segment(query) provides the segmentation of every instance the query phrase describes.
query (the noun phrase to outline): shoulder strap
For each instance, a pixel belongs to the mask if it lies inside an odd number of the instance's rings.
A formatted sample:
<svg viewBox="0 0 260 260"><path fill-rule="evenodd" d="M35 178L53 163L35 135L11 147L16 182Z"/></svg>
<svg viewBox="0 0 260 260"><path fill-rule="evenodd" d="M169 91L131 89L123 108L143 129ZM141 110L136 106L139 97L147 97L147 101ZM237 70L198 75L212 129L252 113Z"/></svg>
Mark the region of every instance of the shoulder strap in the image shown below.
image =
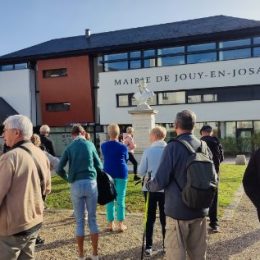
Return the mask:
<svg viewBox="0 0 260 260"><path fill-rule="evenodd" d="M44 196L44 179L42 171L38 162L32 153L31 150L24 146L20 146L17 148L20 148L27 152L32 158L36 166L38 174L40 180L41 190L42 195Z"/></svg>
<svg viewBox="0 0 260 260"><path fill-rule="evenodd" d="M175 138L175 139L172 140L172 141L180 143L184 146L185 146L188 151L193 154L193 153L197 153L196 152L193 147L189 144L190 143L184 140Z"/></svg>

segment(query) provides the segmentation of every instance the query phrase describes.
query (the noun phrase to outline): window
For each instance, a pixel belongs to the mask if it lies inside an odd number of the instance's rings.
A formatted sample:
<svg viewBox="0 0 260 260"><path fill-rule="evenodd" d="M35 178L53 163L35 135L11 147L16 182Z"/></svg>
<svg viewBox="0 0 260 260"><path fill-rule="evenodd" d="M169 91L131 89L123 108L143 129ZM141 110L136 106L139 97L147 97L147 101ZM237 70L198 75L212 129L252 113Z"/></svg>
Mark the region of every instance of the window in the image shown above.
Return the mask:
<svg viewBox="0 0 260 260"><path fill-rule="evenodd" d="M217 56L216 52L211 52L209 53L192 54L191 54L187 56L187 63L198 63L209 62L216 61L217 60Z"/></svg>
<svg viewBox="0 0 260 260"><path fill-rule="evenodd" d="M126 107L130 106L129 101L129 94L119 94L121 95L117 95L117 106L120 107Z"/></svg>
<svg viewBox="0 0 260 260"><path fill-rule="evenodd" d="M152 50L147 50L143 51L144 58L145 57L154 57L155 55L155 50L154 49Z"/></svg>
<svg viewBox="0 0 260 260"><path fill-rule="evenodd" d="M27 63L21 63L19 64L15 64L14 67L15 70L23 69L27 69Z"/></svg>
<svg viewBox="0 0 260 260"><path fill-rule="evenodd" d="M134 60L130 61L130 69L137 69L141 68L141 60Z"/></svg>
<svg viewBox="0 0 260 260"><path fill-rule="evenodd" d="M179 92L164 92L158 93L158 103L159 105L166 104L184 104L185 102L185 91L181 91Z"/></svg>
<svg viewBox="0 0 260 260"><path fill-rule="evenodd" d="M128 68L128 62L126 61L122 61L120 62L113 62L105 63L105 71L114 71L127 70Z"/></svg>
<svg viewBox="0 0 260 260"><path fill-rule="evenodd" d="M1 67L1 71L6 71L13 70L14 69L14 65L12 64L10 65L2 65Z"/></svg>
<svg viewBox="0 0 260 260"><path fill-rule="evenodd" d="M217 94L204 94L203 97L203 102L216 102L217 100Z"/></svg>
<svg viewBox="0 0 260 260"><path fill-rule="evenodd" d="M255 133L260 133L260 121L254 121L254 129Z"/></svg>
<svg viewBox="0 0 260 260"><path fill-rule="evenodd" d="M156 63L155 64L155 59L153 58L149 59L145 59L144 62L144 68L155 67Z"/></svg>
<svg viewBox="0 0 260 260"><path fill-rule="evenodd" d="M189 52L197 51L208 50L216 49L216 43L203 43L205 44L201 44L191 45L187 47L187 48Z"/></svg>
<svg viewBox="0 0 260 260"><path fill-rule="evenodd" d="M127 53L116 53L118 54L114 54L104 55L104 61L110 61L123 59L127 59L128 57L127 58Z"/></svg>
<svg viewBox="0 0 260 260"><path fill-rule="evenodd" d="M130 52L130 58L140 58L141 56L141 51L134 51Z"/></svg>
<svg viewBox="0 0 260 260"><path fill-rule="evenodd" d="M188 103L201 103L202 101L201 95L188 95L187 99Z"/></svg>
<svg viewBox="0 0 260 260"><path fill-rule="evenodd" d="M251 57L251 49L249 48L245 48L247 49L240 49L224 51L221 51L219 57L220 60L226 60L235 59L246 58Z"/></svg>
<svg viewBox="0 0 260 260"><path fill-rule="evenodd" d="M67 69L65 68L61 68L59 69L43 70L43 78L49 78L62 77L67 76Z"/></svg>
<svg viewBox="0 0 260 260"><path fill-rule="evenodd" d="M259 57L260 55L260 47L256 47L254 48L253 49L253 56L255 57Z"/></svg>
<svg viewBox="0 0 260 260"><path fill-rule="evenodd" d="M65 103L47 103L46 106L46 110L50 112L60 112L69 111L70 109L71 104L67 102L63 102Z"/></svg>
<svg viewBox="0 0 260 260"><path fill-rule="evenodd" d="M164 57L158 58L158 66L167 66L178 65L185 64L185 57L183 56L166 56L168 57Z"/></svg>
<svg viewBox="0 0 260 260"><path fill-rule="evenodd" d="M226 129L226 135L224 136L229 137L235 137L236 135L236 122L226 122L226 127L225 131Z"/></svg>
<svg viewBox="0 0 260 260"><path fill-rule="evenodd" d="M240 127L240 129L243 128L253 128L253 124L252 121L239 121L238 120L237 125L238 130Z"/></svg>
<svg viewBox="0 0 260 260"><path fill-rule="evenodd" d="M184 53L185 49L184 46L180 46L182 47L177 47L163 48L158 50L158 55L168 55L175 54Z"/></svg>
<svg viewBox="0 0 260 260"><path fill-rule="evenodd" d="M219 43L219 47L222 48L228 48L233 47L244 46L249 45L251 44L251 40L249 38L247 39L232 40L230 41L223 41Z"/></svg>

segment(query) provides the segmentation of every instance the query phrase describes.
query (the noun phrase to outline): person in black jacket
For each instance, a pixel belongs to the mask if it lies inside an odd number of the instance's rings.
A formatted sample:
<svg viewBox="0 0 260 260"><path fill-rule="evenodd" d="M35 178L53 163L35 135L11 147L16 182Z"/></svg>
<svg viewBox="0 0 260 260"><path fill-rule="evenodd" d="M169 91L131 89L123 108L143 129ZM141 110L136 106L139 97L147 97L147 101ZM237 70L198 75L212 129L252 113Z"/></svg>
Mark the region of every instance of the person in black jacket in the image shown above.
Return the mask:
<svg viewBox="0 0 260 260"><path fill-rule="evenodd" d="M47 125L42 125L40 128L40 134L41 144L46 151L50 154L54 156L55 156L54 147L52 140L48 138L48 136L50 132L50 127Z"/></svg>
<svg viewBox="0 0 260 260"><path fill-rule="evenodd" d="M257 150L257 151L253 153L251 157L245 172L243 179L243 184L245 192L252 202L256 208L257 210L259 220L260 222L260 149Z"/></svg>
<svg viewBox="0 0 260 260"><path fill-rule="evenodd" d="M219 174L220 163L224 160L224 157L222 145L220 143L218 138L213 136L213 130L211 126L209 125L205 125L201 128L200 132L201 136L201 140L205 141L211 151L213 156L213 160L216 172ZM209 210L209 215L210 221L209 225L213 232L219 232L219 227L217 214L218 208L218 191L217 191L211 206Z"/></svg>

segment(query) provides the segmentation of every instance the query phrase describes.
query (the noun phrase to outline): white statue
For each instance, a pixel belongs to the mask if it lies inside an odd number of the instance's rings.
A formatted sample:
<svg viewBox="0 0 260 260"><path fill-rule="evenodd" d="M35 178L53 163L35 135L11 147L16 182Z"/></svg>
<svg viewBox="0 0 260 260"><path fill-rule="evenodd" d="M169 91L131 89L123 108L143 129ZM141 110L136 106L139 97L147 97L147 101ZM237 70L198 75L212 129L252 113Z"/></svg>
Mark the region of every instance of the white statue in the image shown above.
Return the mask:
<svg viewBox="0 0 260 260"><path fill-rule="evenodd" d="M153 91L152 91L147 88L147 84L143 81L145 80L141 80L138 86L139 91L134 94L134 98L136 99L137 103L137 109L143 110L152 109L148 104L147 101L153 97L155 95Z"/></svg>

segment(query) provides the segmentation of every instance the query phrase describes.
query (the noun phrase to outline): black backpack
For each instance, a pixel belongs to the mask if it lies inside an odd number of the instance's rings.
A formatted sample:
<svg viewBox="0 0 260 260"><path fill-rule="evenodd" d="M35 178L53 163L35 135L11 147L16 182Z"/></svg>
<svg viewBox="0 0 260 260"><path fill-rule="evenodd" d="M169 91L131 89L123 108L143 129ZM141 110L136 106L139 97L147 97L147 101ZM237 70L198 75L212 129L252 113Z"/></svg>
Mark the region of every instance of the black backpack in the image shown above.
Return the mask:
<svg viewBox="0 0 260 260"><path fill-rule="evenodd" d="M97 174L97 179L98 197L98 202L100 205L104 205L110 202L115 200L117 195L115 187L113 178L110 175L103 171L98 171Z"/></svg>
<svg viewBox="0 0 260 260"><path fill-rule="evenodd" d="M178 139L174 139L175 142L178 142L185 146L185 147L189 152L189 156L186 163L186 168L185 173L187 176L187 182L183 188L181 188L176 178L174 180L178 187L181 192L183 201L189 208L196 209L204 209L210 207L216 193L218 184L218 178L217 174L215 170L214 164L210 154L208 150L207 144L203 141L201 141L201 146L195 151L194 149L187 141Z"/></svg>

